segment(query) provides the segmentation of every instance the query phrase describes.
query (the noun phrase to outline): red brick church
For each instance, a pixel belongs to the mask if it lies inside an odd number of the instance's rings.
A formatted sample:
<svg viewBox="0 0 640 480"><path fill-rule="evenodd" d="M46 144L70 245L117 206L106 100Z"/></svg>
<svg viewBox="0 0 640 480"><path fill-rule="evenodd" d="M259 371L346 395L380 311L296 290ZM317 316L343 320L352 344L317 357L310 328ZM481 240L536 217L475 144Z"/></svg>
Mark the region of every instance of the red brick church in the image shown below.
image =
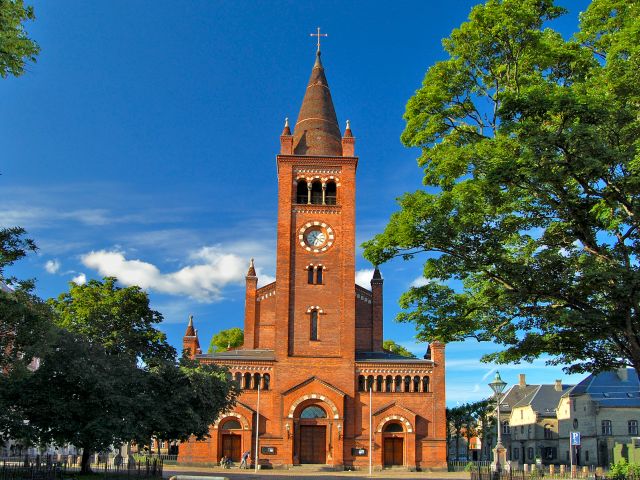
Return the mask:
<svg viewBox="0 0 640 480"><path fill-rule="evenodd" d="M243 390L236 407L212 424L209 439L199 442L191 441L180 446L179 462L214 463L225 455L238 462L243 451L250 449L255 460L255 433L259 432L259 463L264 466L287 466L303 464L321 464L341 468L369 466L369 427L371 414L373 437L372 461L374 466L403 466L409 469L446 468L445 379L445 355L443 343L432 342L424 359L410 359L383 350L383 280L377 267L368 290L355 284L355 195L358 158L355 154L355 139L348 123L341 135L319 49L293 133L287 122L280 138L280 152L277 156L278 204L276 281L260 288L252 260L246 278L244 344L240 349L203 355L191 319L183 343L200 362L226 366ZM260 390L259 417L258 412L258 386ZM370 404L369 388L373 391Z"/></svg>

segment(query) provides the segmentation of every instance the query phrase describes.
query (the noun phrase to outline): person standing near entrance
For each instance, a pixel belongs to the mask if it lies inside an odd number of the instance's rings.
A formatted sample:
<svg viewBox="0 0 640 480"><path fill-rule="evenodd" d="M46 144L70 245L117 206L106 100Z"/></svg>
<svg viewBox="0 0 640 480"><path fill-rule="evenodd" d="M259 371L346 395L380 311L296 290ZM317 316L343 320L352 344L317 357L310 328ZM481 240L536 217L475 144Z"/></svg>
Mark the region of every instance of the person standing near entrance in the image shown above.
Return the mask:
<svg viewBox="0 0 640 480"><path fill-rule="evenodd" d="M249 468L249 464L248 462L250 455L250 451L248 450L242 454L241 461L239 468L242 469L242 468L247 469Z"/></svg>

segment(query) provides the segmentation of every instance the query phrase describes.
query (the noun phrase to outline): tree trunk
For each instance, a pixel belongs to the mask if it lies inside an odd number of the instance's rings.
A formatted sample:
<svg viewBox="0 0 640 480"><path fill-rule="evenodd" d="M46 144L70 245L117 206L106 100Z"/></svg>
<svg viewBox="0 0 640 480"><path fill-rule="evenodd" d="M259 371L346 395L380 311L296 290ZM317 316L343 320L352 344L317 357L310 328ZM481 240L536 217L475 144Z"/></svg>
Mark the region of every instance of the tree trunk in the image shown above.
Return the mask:
<svg viewBox="0 0 640 480"><path fill-rule="evenodd" d="M81 463L81 473L84 474L91 473L91 458L92 452L91 450L87 448L83 448L82 458Z"/></svg>

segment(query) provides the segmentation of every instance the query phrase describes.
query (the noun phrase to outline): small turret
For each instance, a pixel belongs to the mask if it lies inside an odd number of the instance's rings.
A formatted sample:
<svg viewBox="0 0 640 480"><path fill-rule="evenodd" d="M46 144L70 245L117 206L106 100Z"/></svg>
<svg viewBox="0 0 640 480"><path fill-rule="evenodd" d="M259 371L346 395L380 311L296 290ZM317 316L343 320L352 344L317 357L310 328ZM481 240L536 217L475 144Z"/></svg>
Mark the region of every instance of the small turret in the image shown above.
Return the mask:
<svg viewBox="0 0 640 480"><path fill-rule="evenodd" d="M199 342L197 331L194 327L193 318L192 314L189 317L189 322L187 328L183 337L183 350L186 351L189 358L194 359L196 355L198 355L202 353Z"/></svg>
<svg viewBox="0 0 640 480"><path fill-rule="evenodd" d="M252 349L256 348L256 322L257 284L258 280L253 259L252 257L246 278L245 306L244 339L243 348Z"/></svg>
<svg viewBox="0 0 640 480"><path fill-rule="evenodd" d="M372 343L373 351L382 351L383 337L383 280L380 271L376 265L370 284L372 295Z"/></svg>
<svg viewBox="0 0 640 480"><path fill-rule="evenodd" d="M280 154L285 155L293 155L293 137L289 125L289 119L285 117L285 124L282 132L280 138L281 147Z"/></svg>
<svg viewBox="0 0 640 480"><path fill-rule="evenodd" d="M342 155L346 157L351 157L355 156L355 138L353 135L350 125L350 121L348 119L346 122L346 127L344 135L342 139Z"/></svg>

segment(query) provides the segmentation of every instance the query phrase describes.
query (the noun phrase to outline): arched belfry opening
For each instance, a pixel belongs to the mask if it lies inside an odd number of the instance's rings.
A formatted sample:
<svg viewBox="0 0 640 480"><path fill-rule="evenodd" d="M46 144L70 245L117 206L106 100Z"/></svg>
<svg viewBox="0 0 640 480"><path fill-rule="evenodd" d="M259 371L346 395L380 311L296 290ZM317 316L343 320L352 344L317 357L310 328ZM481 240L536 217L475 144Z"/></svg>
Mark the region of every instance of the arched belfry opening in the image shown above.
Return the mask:
<svg viewBox="0 0 640 480"><path fill-rule="evenodd" d="M297 183L296 192L296 204L305 204L309 203L309 194L307 181L303 179L299 179Z"/></svg>
<svg viewBox="0 0 640 480"><path fill-rule="evenodd" d="M323 203L323 191L322 184L320 180L316 180L312 182L311 189L311 204L320 205Z"/></svg>
<svg viewBox="0 0 640 480"><path fill-rule="evenodd" d="M325 194L325 205L336 205L337 199L337 189L335 181L331 180L326 183Z"/></svg>

